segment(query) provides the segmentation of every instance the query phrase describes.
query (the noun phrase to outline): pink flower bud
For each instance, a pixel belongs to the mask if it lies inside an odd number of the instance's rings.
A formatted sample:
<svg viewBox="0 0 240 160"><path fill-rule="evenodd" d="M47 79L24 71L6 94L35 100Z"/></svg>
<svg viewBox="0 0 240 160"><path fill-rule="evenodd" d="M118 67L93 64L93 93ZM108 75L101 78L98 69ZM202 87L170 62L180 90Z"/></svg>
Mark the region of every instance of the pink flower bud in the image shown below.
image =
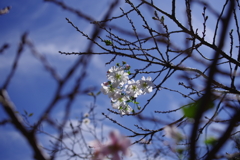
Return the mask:
<svg viewBox="0 0 240 160"><path fill-rule="evenodd" d="M109 82L104 82L103 84L104 86L108 86L109 84Z"/></svg>
<svg viewBox="0 0 240 160"><path fill-rule="evenodd" d="M130 65L127 64L125 67L125 70L129 70L130 69Z"/></svg>

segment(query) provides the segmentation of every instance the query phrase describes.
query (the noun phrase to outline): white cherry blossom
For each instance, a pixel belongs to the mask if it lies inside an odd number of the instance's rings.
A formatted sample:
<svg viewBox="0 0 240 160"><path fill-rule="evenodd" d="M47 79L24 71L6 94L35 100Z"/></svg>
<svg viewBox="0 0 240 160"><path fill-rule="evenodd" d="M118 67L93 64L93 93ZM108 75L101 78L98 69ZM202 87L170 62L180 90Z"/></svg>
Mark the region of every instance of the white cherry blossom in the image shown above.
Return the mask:
<svg viewBox="0 0 240 160"><path fill-rule="evenodd" d="M114 66L112 67L108 70L107 75L108 81L109 79L112 83L112 86L115 87L119 86L121 87L129 80L128 76L129 74L125 72L123 67L118 67Z"/></svg>
<svg viewBox="0 0 240 160"><path fill-rule="evenodd" d="M106 95L108 95L111 100L111 104L113 108L119 110L119 111L121 115L133 113L133 109L129 106L129 103L134 103L135 105L139 103L135 99L140 95L141 95L152 92L153 90L154 85L151 80L153 80L149 77L145 78L144 76L139 80L135 81L134 79L129 80L128 76L130 73L129 68L130 70L130 65L126 64L126 62L123 62L121 67L118 63L117 65L110 68L107 73L107 78L109 81L101 84L102 88L101 87L101 92Z"/></svg>
<svg viewBox="0 0 240 160"><path fill-rule="evenodd" d="M83 120L83 124L87 125L91 123L89 122L91 122L89 118L84 118Z"/></svg>
<svg viewBox="0 0 240 160"><path fill-rule="evenodd" d="M128 104L124 104L126 105L123 105L119 107L119 111L121 115L130 114L134 111L133 110Z"/></svg>
<svg viewBox="0 0 240 160"><path fill-rule="evenodd" d="M110 99L112 100L112 107L115 109L119 109L121 105L122 106L125 106L126 104L126 100L127 102L130 98L129 97L125 95L123 95L119 96L119 97L115 99L114 98Z"/></svg>
<svg viewBox="0 0 240 160"><path fill-rule="evenodd" d="M109 98L117 99L120 95L121 97L121 90L119 88L115 88L109 85L110 86L106 86L105 83L100 84L102 85L101 92L104 94L109 96Z"/></svg>
<svg viewBox="0 0 240 160"><path fill-rule="evenodd" d="M151 77L148 77L146 78L143 76L140 81L140 86L143 91L143 95L144 94L152 92L152 89L154 85L151 80L152 80Z"/></svg>
<svg viewBox="0 0 240 160"><path fill-rule="evenodd" d="M127 94L132 97L135 97L136 99L137 96L142 94L142 90L140 90L140 82L138 81L134 82L136 81L133 79L128 81L128 85L126 85L126 94Z"/></svg>

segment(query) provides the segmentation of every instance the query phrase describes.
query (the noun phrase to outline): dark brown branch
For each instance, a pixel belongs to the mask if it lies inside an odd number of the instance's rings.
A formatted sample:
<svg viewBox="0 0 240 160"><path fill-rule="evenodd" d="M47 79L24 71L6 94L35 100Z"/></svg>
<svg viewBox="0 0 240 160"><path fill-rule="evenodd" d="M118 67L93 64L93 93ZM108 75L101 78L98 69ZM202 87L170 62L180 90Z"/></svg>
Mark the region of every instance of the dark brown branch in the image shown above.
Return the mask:
<svg viewBox="0 0 240 160"><path fill-rule="evenodd" d="M14 105L9 98L7 94L6 90L1 89L0 92L0 102L3 107L3 108L7 114L11 119L12 124L13 124L18 131L20 131L23 136L28 142L29 144L32 148L34 153L34 159L39 160L47 160L47 158L44 154L44 153L39 146L36 135L32 133L33 132L27 130L23 123L22 123L20 119L16 114L14 108L15 108Z"/></svg>

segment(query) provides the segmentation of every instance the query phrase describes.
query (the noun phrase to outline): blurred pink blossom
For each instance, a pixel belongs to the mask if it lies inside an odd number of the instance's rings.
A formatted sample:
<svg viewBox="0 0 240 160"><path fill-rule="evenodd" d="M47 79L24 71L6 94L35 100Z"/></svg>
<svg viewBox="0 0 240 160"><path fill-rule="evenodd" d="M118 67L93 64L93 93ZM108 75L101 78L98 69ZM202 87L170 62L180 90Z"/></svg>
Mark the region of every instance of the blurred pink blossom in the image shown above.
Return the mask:
<svg viewBox="0 0 240 160"><path fill-rule="evenodd" d="M119 132L115 131L111 131L109 135L109 142L105 144L100 143L99 141L95 141L93 144L94 151L94 155L92 160L102 160L107 156L111 155L111 159L114 160L120 160L120 157L119 152L120 152L124 155L128 155L129 153L128 147L132 144L131 143L129 139L119 134Z"/></svg>

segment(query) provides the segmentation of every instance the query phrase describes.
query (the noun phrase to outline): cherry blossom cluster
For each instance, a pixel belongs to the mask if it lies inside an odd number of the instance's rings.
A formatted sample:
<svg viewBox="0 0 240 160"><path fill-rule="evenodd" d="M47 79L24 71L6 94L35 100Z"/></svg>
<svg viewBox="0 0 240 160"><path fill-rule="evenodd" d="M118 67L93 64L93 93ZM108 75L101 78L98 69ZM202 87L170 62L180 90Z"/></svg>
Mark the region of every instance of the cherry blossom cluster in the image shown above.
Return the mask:
<svg viewBox="0 0 240 160"><path fill-rule="evenodd" d="M120 160L120 157L119 152L123 154L123 155L127 155L130 156L130 151L128 148L131 144L130 140L128 138L121 135L116 131L112 131L111 133L110 131L109 138L110 138L108 143L104 144L98 141L94 141L92 145L92 146L94 149L93 157L92 160L103 160L107 156L112 160Z"/></svg>
<svg viewBox="0 0 240 160"><path fill-rule="evenodd" d="M140 95L144 95L144 94L152 92L154 84L153 85L151 77L149 77L145 78L144 76L139 80L135 81L134 79L129 79L130 71L129 72L130 66L124 62L123 61L121 66L118 62L117 65L110 68L107 72L107 77L108 81L101 84L102 88L101 87L101 92L106 95L108 95L111 100L112 107L115 109L118 109L121 115L133 113L136 111L130 107L129 103L133 103L138 106L137 107L139 110L140 108L139 104L136 100L136 98Z"/></svg>

